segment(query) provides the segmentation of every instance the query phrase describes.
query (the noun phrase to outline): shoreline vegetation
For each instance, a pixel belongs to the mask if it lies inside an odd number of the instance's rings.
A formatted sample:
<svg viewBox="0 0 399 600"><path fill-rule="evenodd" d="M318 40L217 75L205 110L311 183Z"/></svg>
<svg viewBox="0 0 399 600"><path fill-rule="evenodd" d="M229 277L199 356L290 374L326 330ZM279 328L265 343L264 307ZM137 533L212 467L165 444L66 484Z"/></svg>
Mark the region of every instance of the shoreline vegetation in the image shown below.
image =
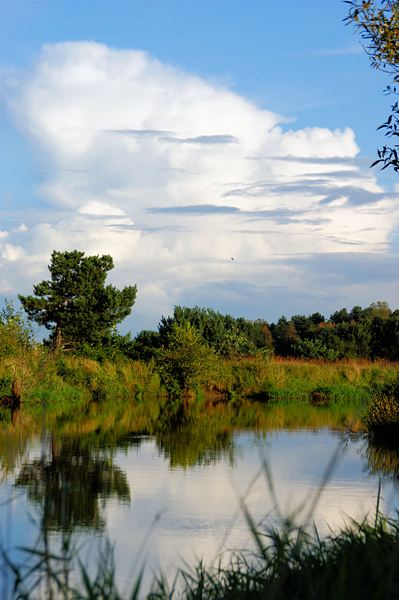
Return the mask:
<svg viewBox="0 0 399 600"><path fill-rule="evenodd" d="M282 318L275 324L236 318L209 309L175 307L173 315L161 318L157 331L141 331L135 338L117 333L116 325L132 310L137 287L130 286L121 291L105 284L106 272L113 267L112 257L85 257L81 251L52 253L51 279L34 286L34 296L19 296L30 320L47 327L50 338L39 344L26 317L7 302L0 314L0 428L4 435L1 467L5 478L13 473L28 440L46 429L50 434L55 469L72 439L77 440L75 451L84 471L89 454L85 444L106 442L111 447L125 436L154 436L158 447L169 458L171 467L207 464L231 449L231 438L237 430L258 430L260 435L282 428L332 429L351 434L367 433L369 466L377 471L399 473L397 446L399 425L399 310L392 311L386 302L376 302L365 308L341 309L326 319L319 313ZM178 574L183 586L181 593L159 578L155 592L148 598L261 598L267 593L269 598L394 597L399 586L397 560L399 553L399 522L386 520L377 513L374 523L353 524L349 530L323 540L286 527L265 534L259 533L243 504L244 513L259 552L251 557L237 551L228 567L210 571L202 564L192 571ZM80 564L81 586L77 590L71 582L73 554L67 540L62 557L49 553L49 523L45 521L43 545L26 550L31 559L28 572L3 549L3 562L13 576L15 597L36 597L26 590L34 577L48 598L122 598L116 587L112 550L108 547L93 577ZM113 467L112 476L120 498L129 499L128 486L117 467ZM21 485L30 483L33 475L26 466L20 478ZM128 598L140 597L140 576ZM92 465L101 480L103 460L96 460ZM46 477L41 464L30 466ZM86 281L95 282L94 291ZM388 445L388 453L379 450Z"/></svg>
<svg viewBox="0 0 399 600"><path fill-rule="evenodd" d="M17 383L23 408L31 413L41 413L44 406L48 414L64 414L89 407L99 407L106 404L128 408L135 414L159 415L164 409L170 411L171 418L225 411L240 415L247 411L250 426L264 427L265 421L261 416L274 411L280 406L290 406L304 412L303 423L311 412L318 408L352 408L359 420L364 417L372 397L381 398L386 392L392 397L396 394L398 363L386 361L344 360L331 363L318 360L287 359L262 355L251 357L220 360L208 377L206 372L187 389L175 388L173 380L169 390L156 362L152 359L147 363L122 357L100 361L70 353L54 354L39 345L8 356L0 362L0 400L3 408L10 408L10 393ZM173 370L178 368L172 361Z"/></svg>
<svg viewBox="0 0 399 600"><path fill-rule="evenodd" d="M89 344L86 340L63 349L35 341L31 324L8 302L0 315L0 407L18 409L21 402L26 413L41 415L44 407L49 420L67 421L72 413L93 413L99 407L109 406L109 413L127 412L136 433L152 433L169 425L220 417L233 427L272 428L276 426L319 426L323 421L323 408L328 407L330 415L335 413L336 419L330 426L355 431L366 430L381 442L387 430L390 442L394 441L399 425L399 362L379 358L348 358L336 359L277 356L272 349L263 347L248 350L252 333L247 333L245 354L226 324L238 321L208 309L182 309L176 306L173 317L161 318L156 342L152 336L140 334L133 340L113 332L106 338ZM385 311L385 320L394 314L385 303L375 303L373 310ZM249 332L251 323L264 336L258 322L242 321ZM279 411L279 407L288 407L290 411ZM232 345L227 353L228 340Z"/></svg>
<svg viewBox="0 0 399 600"><path fill-rule="evenodd" d="M145 415L153 430L160 422L172 424L224 405L233 415L233 421L242 426L263 427L267 407L286 404L301 406L303 414L311 408L351 406L370 433L381 438L389 428L391 439L399 423L399 381L396 361L399 357L399 310L392 310L386 302L378 301L366 308L356 307L336 311L327 319L319 313L280 318L276 324L259 319L253 321L222 314L209 308L175 306L172 316L161 318L157 331L142 331L133 339L119 334L115 327L132 311L138 289L134 284L120 290L106 283L107 274L114 266L112 256L85 256L83 251L54 252L49 266L50 278L33 286L33 295L19 297L28 320L8 302L0 313L0 406L18 408L20 402L34 411L45 406L49 409L68 412L68 407L88 406L109 400L131 404L133 413ZM50 337L39 345L34 338L31 322L47 327ZM362 426L346 423L347 428L359 430Z"/></svg>
<svg viewBox="0 0 399 600"><path fill-rule="evenodd" d="M260 532L246 511L247 522L257 548L253 553L236 552L225 567L221 562L214 568L209 568L201 562L192 568L186 566L178 570L172 581L162 574L155 578L150 591L142 594L143 567L136 577L129 592L121 593L116 582L116 572L112 547L106 544L99 558L96 571L92 576L82 563L76 564L76 551L70 539L65 539L60 552L53 552L45 543L42 550L31 551L25 549L25 560L20 566L6 556L6 566L14 578L14 597L26 599L40 597L56 598L80 600L134 600L140 598L151 600L231 600L267 598L278 600L297 598L302 600L369 598L396 598L399 585L399 573L397 566L399 555L399 523L384 518L377 513L374 522L352 523L351 527L321 540L316 532L312 535L301 528L294 528L287 524L280 530Z"/></svg>

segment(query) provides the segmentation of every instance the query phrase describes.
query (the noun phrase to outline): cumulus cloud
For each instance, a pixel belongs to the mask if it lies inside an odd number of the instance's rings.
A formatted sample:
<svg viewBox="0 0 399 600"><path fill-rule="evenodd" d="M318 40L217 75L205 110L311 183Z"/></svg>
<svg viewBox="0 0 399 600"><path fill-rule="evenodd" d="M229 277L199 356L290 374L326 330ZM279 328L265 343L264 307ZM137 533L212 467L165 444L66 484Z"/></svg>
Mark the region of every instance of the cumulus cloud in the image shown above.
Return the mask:
<svg viewBox="0 0 399 600"><path fill-rule="evenodd" d="M0 281L6 282L0 292L31 285L37 273L44 273L51 251L78 248L91 253L111 253L118 267L111 276L120 286L137 281L139 288L137 311L143 324L153 326L162 313L171 311L174 303L196 302L252 316L266 316L265 295L275 298L274 314L282 304L278 294L291 296L294 311L297 296L309 297L310 265L319 271L315 294L320 300L333 286L322 288L324 269L318 257L346 255L348 248L366 264L370 255L386 255L398 222L397 192L387 195L356 158L359 150L352 129L286 128L282 116L260 108L233 92L156 60L145 52L113 49L99 43L71 43L47 45L32 70L14 79L7 98L14 118L47 166L37 194L48 207L42 218L21 227L0 232ZM342 284L341 299L348 297L346 284Z"/></svg>

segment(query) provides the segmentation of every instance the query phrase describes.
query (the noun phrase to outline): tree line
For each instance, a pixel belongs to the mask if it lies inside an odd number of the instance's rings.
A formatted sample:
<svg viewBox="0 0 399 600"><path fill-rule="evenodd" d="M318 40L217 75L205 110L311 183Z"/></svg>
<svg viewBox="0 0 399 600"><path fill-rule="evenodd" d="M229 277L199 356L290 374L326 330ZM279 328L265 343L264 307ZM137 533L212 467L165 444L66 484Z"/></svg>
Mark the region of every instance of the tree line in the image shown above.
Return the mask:
<svg viewBox="0 0 399 600"><path fill-rule="evenodd" d="M343 308L334 312L328 319L318 312L306 316L299 314L289 318L281 316L276 323L269 323L263 319L251 320L224 315L209 308L192 308L176 306L172 316L162 318L156 331L143 331L136 337L132 348L137 354L137 358L150 358L155 348L164 346L169 331L174 323L183 326L188 324L196 329L211 348L218 354L226 358L255 354L259 352L272 353L280 356L307 359L317 359L334 360L351 358L399 360L399 310L391 310L387 302L378 301L365 308L356 305L350 310Z"/></svg>
<svg viewBox="0 0 399 600"><path fill-rule="evenodd" d="M148 361L180 342L186 349L195 342L211 349L216 356L229 358L252 355L260 353L305 359L322 359L331 361L350 358L399 360L399 310L392 310L386 301L378 301L365 308L356 305L350 310L342 308L326 318L318 312L307 315L298 314L288 318L282 315L275 324L262 319L251 320L220 313L210 308L175 306L172 316L162 316L156 330L143 330L136 336L118 334L116 327L131 311L135 301L137 290L135 284L119 290L106 282L107 273L113 268L112 256L87 256L82 252L75 250L71 252L53 252L49 267L50 279L33 286L33 295L18 296L29 320L46 327L50 333L46 343L56 351L62 348L101 359L118 355ZM10 322L12 314L3 311L0 322Z"/></svg>

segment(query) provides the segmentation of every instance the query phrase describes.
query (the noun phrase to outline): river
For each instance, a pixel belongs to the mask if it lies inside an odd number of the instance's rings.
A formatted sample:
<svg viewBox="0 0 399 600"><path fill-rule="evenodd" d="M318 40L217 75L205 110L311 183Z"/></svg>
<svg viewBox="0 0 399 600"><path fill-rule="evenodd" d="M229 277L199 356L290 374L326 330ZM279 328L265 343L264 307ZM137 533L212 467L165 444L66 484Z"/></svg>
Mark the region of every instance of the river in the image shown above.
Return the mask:
<svg viewBox="0 0 399 600"><path fill-rule="evenodd" d="M92 569L105 539L114 544L117 579L120 587L130 589L141 568L145 565L145 586L149 586L154 574L164 573L171 582L177 569L183 565L194 565L202 558L207 565L215 564L221 555L227 562L230 550L254 548L245 509L262 531L278 526L287 518L299 525L315 523L320 535L324 536L356 520L375 514L379 484L381 480L380 508L387 516L399 508L398 455L370 448L364 436L328 426L255 430L217 427L208 431L194 422L154 435L140 435L128 429L115 435L99 430L65 436L43 424L40 431L31 431L21 416L13 423L4 421L0 430L1 504L0 522L1 544L16 558L20 556L14 549L18 546L35 546L44 530L50 544L58 549L65 535L78 548L81 558ZM10 594L10 577L2 569L2 598Z"/></svg>

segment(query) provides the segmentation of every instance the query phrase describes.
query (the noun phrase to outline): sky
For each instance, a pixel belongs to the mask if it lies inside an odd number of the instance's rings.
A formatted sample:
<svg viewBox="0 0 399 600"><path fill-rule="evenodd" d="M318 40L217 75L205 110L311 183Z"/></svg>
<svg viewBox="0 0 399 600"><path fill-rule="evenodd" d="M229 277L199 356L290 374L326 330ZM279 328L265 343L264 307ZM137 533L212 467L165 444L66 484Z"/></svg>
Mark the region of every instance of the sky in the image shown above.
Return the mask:
<svg viewBox="0 0 399 600"><path fill-rule="evenodd" d="M339 308L385 300L397 308L398 282L399 181L396 175L369 168L383 139L377 128L386 118L392 99L382 93L389 81L385 75L372 69L355 32L343 23L348 8L341 0L324 2L288 0L280 4L266 0L113 0L16 0L0 5L0 298L15 299L18 293L31 293L33 284L47 278L51 252L78 249L90 254L111 254L116 266L109 274L109 282L120 287L137 283L138 295L132 314L120 328L124 332L156 327L162 315L172 314L174 305L210 307L230 315L274 321L281 316L319 311L327 316Z"/></svg>

